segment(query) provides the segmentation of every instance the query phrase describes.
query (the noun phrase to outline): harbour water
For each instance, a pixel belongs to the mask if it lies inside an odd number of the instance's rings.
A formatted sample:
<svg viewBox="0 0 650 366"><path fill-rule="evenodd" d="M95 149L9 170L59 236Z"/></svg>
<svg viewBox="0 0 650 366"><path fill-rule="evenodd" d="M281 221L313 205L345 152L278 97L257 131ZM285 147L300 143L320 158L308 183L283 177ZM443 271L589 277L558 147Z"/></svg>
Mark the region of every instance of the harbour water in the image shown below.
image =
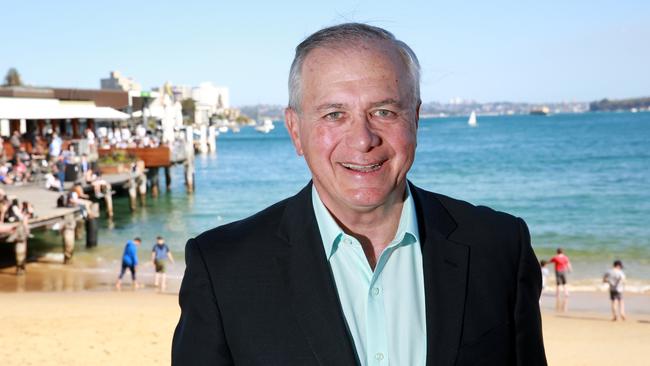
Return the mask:
<svg viewBox="0 0 650 366"><path fill-rule="evenodd" d="M525 219L529 226L535 251L540 258L549 258L558 246L564 247L574 263L574 278L594 283L615 258L623 259L632 282L650 283L650 113L589 113L542 116L478 116L478 128L468 127L466 118L424 118L420 121L416 160L409 177L412 182L423 188L514 214ZM84 263L96 270L117 272L122 248L126 240L135 236L143 237L144 243L140 251L141 260L147 260L156 235L163 235L180 263L172 267L172 276L181 277L183 268L182 258L185 240L210 228L246 217L279 200L294 194L309 181L309 173L303 160L296 155L281 121L276 123L276 128L268 134L257 133L253 128L243 128L239 134L228 133L218 136L216 154L196 156L196 193L187 195L183 186L182 166L172 170L172 189L167 193L163 187L157 200L149 199L145 208L130 214L126 197L115 199L115 219L111 222L102 218L98 248L85 250L81 241L74 257L77 263ZM51 235L39 234L31 248L31 256L60 249L42 243ZM61 239L52 235L55 243Z"/></svg>

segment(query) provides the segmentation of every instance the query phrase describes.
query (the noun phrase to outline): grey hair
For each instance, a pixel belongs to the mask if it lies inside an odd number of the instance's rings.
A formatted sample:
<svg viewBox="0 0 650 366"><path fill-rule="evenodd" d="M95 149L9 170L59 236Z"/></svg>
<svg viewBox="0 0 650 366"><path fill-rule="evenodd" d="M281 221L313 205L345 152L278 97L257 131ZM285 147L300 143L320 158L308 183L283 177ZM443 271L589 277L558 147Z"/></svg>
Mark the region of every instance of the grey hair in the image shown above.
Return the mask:
<svg viewBox="0 0 650 366"><path fill-rule="evenodd" d="M394 35L385 29L360 23L344 23L322 29L309 36L296 47L295 54L290 70L288 83L289 95L289 108L299 112L302 96L301 73L304 62L310 52L319 47L332 47L344 45L348 45L353 42L376 40L390 42L396 47L405 64L413 86L413 95L415 103L420 101L420 65L417 57L411 48L401 40L396 39Z"/></svg>

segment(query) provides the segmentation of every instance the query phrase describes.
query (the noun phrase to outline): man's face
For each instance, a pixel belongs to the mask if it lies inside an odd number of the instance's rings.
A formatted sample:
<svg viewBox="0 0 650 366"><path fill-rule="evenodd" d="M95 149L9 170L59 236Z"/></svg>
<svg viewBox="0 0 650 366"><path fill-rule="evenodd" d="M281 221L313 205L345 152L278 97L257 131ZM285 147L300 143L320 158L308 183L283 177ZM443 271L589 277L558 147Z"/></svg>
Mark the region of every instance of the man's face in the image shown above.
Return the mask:
<svg viewBox="0 0 650 366"><path fill-rule="evenodd" d="M303 65L301 111L287 110L285 119L298 155L304 156L311 171L314 183L323 201L330 210L359 213L390 205L402 199L406 183L405 176L414 161L419 103L414 101L412 84L405 65L395 48L387 42L373 41L338 49L318 48L309 53Z"/></svg>

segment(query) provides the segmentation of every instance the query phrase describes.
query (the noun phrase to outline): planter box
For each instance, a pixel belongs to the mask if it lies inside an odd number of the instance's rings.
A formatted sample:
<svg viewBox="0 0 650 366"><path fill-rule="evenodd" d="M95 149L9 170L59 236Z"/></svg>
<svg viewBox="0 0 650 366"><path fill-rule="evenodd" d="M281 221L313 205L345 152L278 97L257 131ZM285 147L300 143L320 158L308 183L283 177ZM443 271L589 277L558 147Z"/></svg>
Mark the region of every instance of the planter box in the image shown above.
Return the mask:
<svg viewBox="0 0 650 366"><path fill-rule="evenodd" d="M113 164L107 165L103 164L99 164L98 167L102 175L113 174L127 173L130 171L131 165L130 163L125 163L121 164Z"/></svg>
<svg viewBox="0 0 650 366"><path fill-rule="evenodd" d="M158 147L136 148L124 148L98 149L98 154L100 157L112 154L116 152L123 152L127 155L134 156L138 159L144 161L147 168L166 167L170 166L172 164L171 155L171 150L166 144Z"/></svg>

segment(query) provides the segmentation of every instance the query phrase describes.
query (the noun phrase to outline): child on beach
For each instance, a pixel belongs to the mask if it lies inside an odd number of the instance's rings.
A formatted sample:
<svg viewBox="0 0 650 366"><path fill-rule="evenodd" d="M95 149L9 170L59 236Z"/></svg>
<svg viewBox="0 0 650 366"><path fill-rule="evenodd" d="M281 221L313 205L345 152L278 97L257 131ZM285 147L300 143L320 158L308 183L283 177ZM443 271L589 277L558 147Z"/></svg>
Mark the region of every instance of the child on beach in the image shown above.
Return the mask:
<svg viewBox="0 0 650 366"><path fill-rule="evenodd" d="M626 277L623 271L623 264L619 259L613 262L613 267L606 272L602 281L608 283L611 303L612 316L613 316L612 320L616 322L618 314L622 320L626 320L624 306L623 295L624 285Z"/></svg>
<svg viewBox="0 0 650 366"><path fill-rule="evenodd" d="M141 244L141 240L138 236L132 240L130 240L126 243L123 254L120 274L116 283L115 286L117 289L121 289L121 282L127 268L131 273L133 288L137 290L138 286L136 279L136 268L138 264L137 247Z"/></svg>
<svg viewBox="0 0 650 366"><path fill-rule="evenodd" d="M547 282L547 278L549 275L549 270L547 266L548 262L545 260L541 260L540 263L540 267L542 275L542 292L546 287Z"/></svg>
<svg viewBox="0 0 650 366"><path fill-rule="evenodd" d="M152 249L151 258L156 270L154 284L157 288L160 284L160 290L164 292L166 286L165 262L168 258L171 263L175 263L173 257L169 248L165 243L163 238L160 236L158 236L155 244Z"/></svg>

